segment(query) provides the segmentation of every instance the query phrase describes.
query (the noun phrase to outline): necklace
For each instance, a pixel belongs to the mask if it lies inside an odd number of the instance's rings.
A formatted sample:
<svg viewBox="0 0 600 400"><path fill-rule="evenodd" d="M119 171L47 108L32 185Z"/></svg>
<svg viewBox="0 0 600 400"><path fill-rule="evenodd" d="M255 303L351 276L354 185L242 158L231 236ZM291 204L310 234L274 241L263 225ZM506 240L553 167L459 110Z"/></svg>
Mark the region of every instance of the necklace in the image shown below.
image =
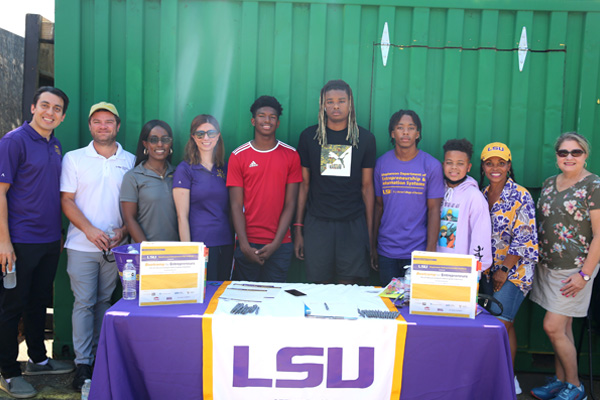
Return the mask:
<svg viewBox="0 0 600 400"><path fill-rule="evenodd" d="M167 169L167 165L165 164L162 172L160 172L156 169L152 167L146 163L144 163L144 167L154 172L159 175L161 179L163 179Z"/></svg>

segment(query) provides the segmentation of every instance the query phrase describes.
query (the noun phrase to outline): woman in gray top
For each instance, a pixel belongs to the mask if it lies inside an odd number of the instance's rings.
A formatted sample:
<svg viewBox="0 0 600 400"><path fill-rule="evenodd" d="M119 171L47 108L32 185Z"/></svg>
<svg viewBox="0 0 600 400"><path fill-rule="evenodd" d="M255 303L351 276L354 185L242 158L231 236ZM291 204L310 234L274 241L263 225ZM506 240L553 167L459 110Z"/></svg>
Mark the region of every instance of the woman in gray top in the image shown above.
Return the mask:
<svg viewBox="0 0 600 400"><path fill-rule="evenodd" d="M166 122L159 120L151 120L144 125L140 134L136 155L135 167L124 175L120 197L123 219L134 243L145 241L179 241L176 211L172 195L173 175L175 168L169 163L173 152L172 148L173 134L171 128Z"/></svg>

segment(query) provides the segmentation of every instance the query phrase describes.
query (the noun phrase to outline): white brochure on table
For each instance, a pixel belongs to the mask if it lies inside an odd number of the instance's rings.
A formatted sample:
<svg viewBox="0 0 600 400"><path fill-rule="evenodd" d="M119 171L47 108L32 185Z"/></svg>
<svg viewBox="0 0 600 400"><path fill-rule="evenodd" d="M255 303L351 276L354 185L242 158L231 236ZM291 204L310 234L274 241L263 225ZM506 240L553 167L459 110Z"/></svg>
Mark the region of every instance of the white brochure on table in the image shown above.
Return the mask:
<svg viewBox="0 0 600 400"><path fill-rule="evenodd" d="M432 252L414 251L412 256L410 314L432 315L475 318L478 280L477 262L474 256Z"/></svg>
<svg viewBox="0 0 600 400"><path fill-rule="evenodd" d="M140 285L139 306L191 303L203 303L205 291L206 267L206 261L208 257L208 250L203 243L195 242L142 242L140 253Z"/></svg>

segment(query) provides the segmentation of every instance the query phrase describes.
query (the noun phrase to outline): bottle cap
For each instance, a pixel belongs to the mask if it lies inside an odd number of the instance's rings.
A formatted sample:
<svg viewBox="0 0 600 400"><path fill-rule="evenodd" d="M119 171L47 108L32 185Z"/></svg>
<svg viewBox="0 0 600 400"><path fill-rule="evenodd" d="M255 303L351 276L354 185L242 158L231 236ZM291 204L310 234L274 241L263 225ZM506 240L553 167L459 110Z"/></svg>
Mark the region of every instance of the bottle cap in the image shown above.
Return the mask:
<svg viewBox="0 0 600 400"><path fill-rule="evenodd" d="M127 259L126 261L127 263L131 263L134 261L130 259Z"/></svg>

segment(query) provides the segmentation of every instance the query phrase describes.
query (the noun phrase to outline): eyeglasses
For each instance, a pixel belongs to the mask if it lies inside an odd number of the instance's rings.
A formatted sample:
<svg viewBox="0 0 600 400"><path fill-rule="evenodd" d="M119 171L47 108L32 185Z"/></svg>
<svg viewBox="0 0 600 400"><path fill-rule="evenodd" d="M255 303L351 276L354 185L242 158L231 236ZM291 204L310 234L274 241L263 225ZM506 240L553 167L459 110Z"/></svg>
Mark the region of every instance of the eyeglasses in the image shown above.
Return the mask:
<svg viewBox="0 0 600 400"><path fill-rule="evenodd" d="M585 152L581 149L575 149L571 151L565 150L566 149L561 149L557 151L556 152L557 156L561 158L565 158L566 157L570 154L574 157L578 157L582 156Z"/></svg>
<svg viewBox="0 0 600 400"><path fill-rule="evenodd" d="M200 130L193 133L194 136L199 139L203 139L206 134L209 138L214 138L218 136L219 132L217 130L213 130L203 131Z"/></svg>
<svg viewBox="0 0 600 400"><path fill-rule="evenodd" d="M173 140L171 137L167 136L158 137L156 136L151 136L148 140L149 143L153 144L157 144L159 141L166 145L166 144L170 144Z"/></svg>

